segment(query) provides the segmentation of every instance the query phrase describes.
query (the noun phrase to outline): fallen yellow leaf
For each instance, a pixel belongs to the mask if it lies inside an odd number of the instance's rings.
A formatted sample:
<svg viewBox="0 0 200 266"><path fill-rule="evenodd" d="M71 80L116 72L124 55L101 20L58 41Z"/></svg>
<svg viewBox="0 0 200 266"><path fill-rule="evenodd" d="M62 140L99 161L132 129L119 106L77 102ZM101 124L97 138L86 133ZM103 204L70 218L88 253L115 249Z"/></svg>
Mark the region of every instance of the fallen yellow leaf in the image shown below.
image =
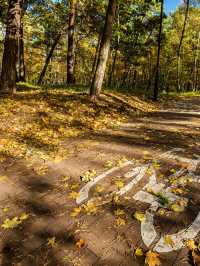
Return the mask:
<svg viewBox="0 0 200 266"><path fill-rule="evenodd" d="M124 182L120 180L116 180L115 183L115 184L119 190L120 189L123 187L124 187Z"/></svg>
<svg viewBox="0 0 200 266"><path fill-rule="evenodd" d="M105 162L104 165L106 168L111 168L112 167L114 163L111 161L109 160Z"/></svg>
<svg viewBox="0 0 200 266"><path fill-rule="evenodd" d="M143 256L144 254L143 250L141 249L143 248L137 247L135 250L134 255L137 256Z"/></svg>
<svg viewBox="0 0 200 266"><path fill-rule="evenodd" d="M159 257L159 254L151 251L149 251L146 253L145 264L147 264L149 266L160 266L161 264Z"/></svg>
<svg viewBox="0 0 200 266"><path fill-rule="evenodd" d="M168 235L165 235L164 238L165 245L166 244L169 246L173 247L174 246L174 242L172 238Z"/></svg>
<svg viewBox="0 0 200 266"><path fill-rule="evenodd" d="M194 240L187 240L186 243L186 247L187 245L188 249L193 250L197 249L197 245L196 245Z"/></svg>
<svg viewBox="0 0 200 266"><path fill-rule="evenodd" d="M134 213L134 218L139 221L141 222L144 221L145 217L145 214L141 212L137 211Z"/></svg>
<svg viewBox="0 0 200 266"><path fill-rule="evenodd" d="M123 218L119 217L116 219L116 225L118 226L122 226L126 224L126 222Z"/></svg>
<svg viewBox="0 0 200 266"><path fill-rule="evenodd" d="M11 219L7 218L3 223L1 227L4 229L13 229L17 227L22 223L19 219L18 217L15 217Z"/></svg>
<svg viewBox="0 0 200 266"><path fill-rule="evenodd" d="M125 214L124 210L118 209L114 211L114 213L116 216L120 216Z"/></svg>
<svg viewBox="0 0 200 266"><path fill-rule="evenodd" d="M79 248L79 249L84 247L85 245L85 240L83 239L81 239L76 242L76 247Z"/></svg>
<svg viewBox="0 0 200 266"><path fill-rule="evenodd" d="M56 238L54 237L50 237L52 238L48 238L47 241L48 241L47 244L48 245L52 247L52 248L56 246L57 245L56 240Z"/></svg>
<svg viewBox="0 0 200 266"><path fill-rule="evenodd" d="M85 205L84 206L85 212L86 210L87 215L93 215L97 213L97 207L94 202L90 201L92 202L89 202Z"/></svg>
<svg viewBox="0 0 200 266"><path fill-rule="evenodd" d="M97 185L95 188L95 192L98 193L100 193L104 191L104 189L101 185Z"/></svg>
<svg viewBox="0 0 200 266"><path fill-rule="evenodd" d="M5 212L5 213L9 211L9 207L5 207L4 209L3 207L3 212Z"/></svg>
<svg viewBox="0 0 200 266"><path fill-rule="evenodd" d="M72 199L76 199L79 195L79 193L75 191L71 191L73 192L70 192L68 198Z"/></svg>
<svg viewBox="0 0 200 266"><path fill-rule="evenodd" d="M81 211L81 207L77 207L79 208L74 208L70 215L71 217L75 217L78 216Z"/></svg>
<svg viewBox="0 0 200 266"><path fill-rule="evenodd" d="M19 220L20 218L20 221L23 221L28 219L29 218L29 214L25 213L24 213L20 216Z"/></svg>
<svg viewBox="0 0 200 266"><path fill-rule="evenodd" d="M77 189L79 186L79 184L78 183L74 183L70 186L71 190Z"/></svg>

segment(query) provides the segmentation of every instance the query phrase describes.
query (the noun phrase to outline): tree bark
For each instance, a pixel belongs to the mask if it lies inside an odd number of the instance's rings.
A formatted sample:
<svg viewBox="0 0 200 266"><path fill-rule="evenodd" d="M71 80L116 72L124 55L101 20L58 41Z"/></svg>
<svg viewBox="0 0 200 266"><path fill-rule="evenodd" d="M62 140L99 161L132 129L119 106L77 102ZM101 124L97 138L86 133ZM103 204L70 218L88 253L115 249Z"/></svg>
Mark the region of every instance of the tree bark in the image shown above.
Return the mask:
<svg viewBox="0 0 200 266"><path fill-rule="evenodd" d="M19 37L18 50L18 74L17 81L25 82L26 80L25 68L24 51L24 47L23 30L23 22L22 20L20 27Z"/></svg>
<svg viewBox="0 0 200 266"><path fill-rule="evenodd" d="M16 67L17 59L18 45L20 33L20 28L22 16L22 12L23 0L9 0L8 7L7 17L7 21L6 34L4 44L4 50L2 63L1 82L0 90L2 90L2 92L13 93L16 91Z"/></svg>
<svg viewBox="0 0 200 266"><path fill-rule="evenodd" d="M117 61L118 47L115 49L115 52L112 64L110 73L108 81L108 87L111 87L112 86L113 76L115 71L116 61Z"/></svg>
<svg viewBox="0 0 200 266"><path fill-rule="evenodd" d="M25 82L26 80L25 62L24 55L24 28L23 19L24 15L26 12L28 5L28 1L26 0L23 1L23 6L21 16L21 20L19 33L18 50L18 65L17 81Z"/></svg>
<svg viewBox="0 0 200 266"><path fill-rule="evenodd" d="M180 71L181 55L181 50L184 37L185 33L185 31L187 23L189 12L190 0L186 0L186 7L184 23L181 36L178 49L177 56L177 91L180 91Z"/></svg>
<svg viewBox="0 0 200 266"><path fill-rule="evenodd" d="M92 84L90 90L90 95L92 99L96 99L100 94L102 88L105 72L110 46L112 34L112 29L113 23L115 16L117 4L117 0L109 0L109 2L107 10L106 19L103 32L99 51L98 60L95 72L93 77Z"/></svg>
<svg viewBox="0 0 200 266"><path fill-rule="evenodd" d="M74 34L75 28L76 10L77 0L71 0L70 2L70 6L68 26L68 44L67 63L67 83L69 84L73 84L75 83L74 70L74 53L75 49Z"/></svg>
<svg viewBox="0 0 200 266"><path fill-rule="evenodd" d="M198 63L199 52L200 40L200 33L199 31L198 36L197 45L196 50L194 62L194 74L193 87L193 91L196 91L197 85L197 79L198 67L197 69Z"/></svg>
<svg viewBox="0 0 200 266"><path fill-rule="evenodd" d="M163 18L164 4L164 0L161 0L161 4L160 17L160 25L159 29L158 44L157 58L156 69L155 77L154 92L154 97L153 97L156 102L158 100L159 86L159 82L160 66L160 54L161 50L162 34Z"/></svg>
<svg viewBox="0 0 200 266"><path fill-rule="evenodd" d="M94 72L96 68L97 64L98 56L100 47L102 34L100 32L97 45L95 53L95 55L92 67L91 76L91 83L92 81Z"/></svg>
<svg viewBox="0 0 200 266"><path fill-rule="evenodd" d="M52 57L55 49L62 35L62 33L68 29L68 23L69 22L65 23L63 28L62 31L57 34L54 40L51 48L46 58L44 66L40 74L37 84L40 85L41 85L45 76L47 68Z"/></svg>
<svg viewBox="0 0 200 266"><path fill-rule="evenodd" d="M45 76L47 68L51 59L56 46L57 46L58 43L61 36L61 32L60 34L58 34L54 40L51 48L48 55L47 55L44 66L40 74L37 84L40 85L41 85Z"/></svg>

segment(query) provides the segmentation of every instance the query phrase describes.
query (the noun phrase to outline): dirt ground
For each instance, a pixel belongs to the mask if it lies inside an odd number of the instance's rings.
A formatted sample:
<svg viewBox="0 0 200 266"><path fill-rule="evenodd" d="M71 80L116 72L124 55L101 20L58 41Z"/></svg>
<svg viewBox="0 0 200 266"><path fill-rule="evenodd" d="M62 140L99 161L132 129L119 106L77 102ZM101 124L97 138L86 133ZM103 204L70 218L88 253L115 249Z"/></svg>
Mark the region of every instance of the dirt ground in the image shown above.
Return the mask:
<svg viewBox="0 0 200 266"><path fill-rule="evenodd" d="M50 265L55 266L70 265L93 266L108 266L145 265L145 256L136 256L135 251L138 247L142 249L144 253L154 248L155 244L147 247L144 243L141 233L141 220L135 218L135 213L144 213L149 209L149 204L134 199L134 195L143 189L148 182L151 173L147 171L133 187L121 196L118 192L132 180L125 174L135 167L147 166L155 170L158 183L162 182L167 186L171 186L170 177L181 169L192 169L193 174L198 178L182 184L174 194L180 194L189 201L183 212L161 207L154 215L154 226L159 238L163 235L169 235L174 234L190 226L197 216L200 210L200 185L197 181L200 174L200 164L196 165L196 169L191 168L189 159L197 160L200 150L200 98L191 98L187 100L179 100L164 106L162 110L144 117L136 118L123 125L118 129L106 130L94 134L90 133L74 139L64 144L77 150L65 160L53 163L44 160L43 166L38 167L23 160L14 160L8 157L0 166L0 264L4 266L8 265L25 266L33 265L38 266ZM172 251L159 253L159 258L161 265L194 265L189 249L184 247L175 251L171 242ZM91 182L99 175L114 167L116 168L92 187L86 200L77 205L77 199L80 195L80 189L86 185L86 180ZM177 157L186 158L186 161L167 158L162 154L177 148ZM195 240L199 243L200 234L196 233ZM133 164L125 165L130 160Z"/></svg>

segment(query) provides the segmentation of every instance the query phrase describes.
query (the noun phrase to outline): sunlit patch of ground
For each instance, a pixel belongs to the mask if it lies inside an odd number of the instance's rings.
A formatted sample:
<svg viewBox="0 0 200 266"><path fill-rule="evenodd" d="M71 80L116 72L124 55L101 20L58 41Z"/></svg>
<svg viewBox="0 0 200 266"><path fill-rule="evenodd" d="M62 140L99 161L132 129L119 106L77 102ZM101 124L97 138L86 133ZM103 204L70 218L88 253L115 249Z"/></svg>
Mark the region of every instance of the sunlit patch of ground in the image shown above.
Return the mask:
<svg viewBox="0 0 200 266"><path fill-rule="evenodd" d="M150 205L132 199L134 195L143 188L155 169L158 182L164 183L168 186L173 185L173 193L190 199L187 206L183 200L171 204L165 194L154 192L154 187L148 186L147 192L155 196L161 206L155 214L155 225L157 232L163 234L166 243L170 246L175 245L170 235L190 224L196 216L199 210L199 183L191 182L189 175L171 179L170 177L182 168L188 168L188 163L179 163L168 159L160 158L160 154L177 147L183 149L183 157L196 159L199 152L199 114L179 114L181 104L188 106L185 101L172 104L178 110L170 113L154 112L157 106L139 98L118 93L105 93L98 102L91 102L85 93L52 88L48 90L35 90L31 87L29 91L22 91L11 97L1 98L0 113L1 138L0 143L1 160L0 173L0 264L21 266L34 265L40 266L49 265L69 266L102 265L145 265L170 265L189 265L193 260L197 261L200 257L199 236L186 243L184 250L163 254L159 254L143 244L140 232L145 212ZM126 173L134 167L151 164L139 184L121 197L115 194L125 188L131 179ZM78 205L77 200L80 194L80 190L97 176L115 167L119 167L130 160L134 162L134 166L128 165L117 170L101 180L89 191L88 199ZM200 105L194 98L192 103L195 109ZM194 174L199 175L199 167Z"/></svg>
<svg viewBox="0 0 200 266"><path fill-rule="evenodd" d="M14 96L8 96L0 98L0 128L1 132L0 143L0 161L3 162L8 155L17 158L39 158L45 160L61 160L66 157L71 152L68 147L64 144L66 140L68 141L89 132L99 132L107 128L113 128L117 127L131 115L134 115L155 110L156 108L153 104L143 101L135 97L130 98L117 96L105 95L97 102L91 102L87 94L81 93L69 92L66 90L45 88L45 90L34 88L29 86L27 91L20 91ZM26 88L24 85L20 87Z"/></svg>

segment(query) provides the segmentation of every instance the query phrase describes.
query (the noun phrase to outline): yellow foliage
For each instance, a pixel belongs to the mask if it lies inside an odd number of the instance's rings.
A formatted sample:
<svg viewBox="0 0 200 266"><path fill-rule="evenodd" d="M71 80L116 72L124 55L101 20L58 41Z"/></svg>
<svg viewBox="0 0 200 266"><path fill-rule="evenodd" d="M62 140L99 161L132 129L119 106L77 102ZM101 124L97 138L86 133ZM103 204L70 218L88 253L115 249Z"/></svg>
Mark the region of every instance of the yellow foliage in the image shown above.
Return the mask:
<svg viewBox="0 0 200 266"><path fill-rule="evenodd" d="M100 193L104 191L104 189L101 185L97 185L95 188L95 192L98 193Z"/></svg>
<svg viewBox="0 0 200 266"><path fill-rule="evenodd" d="M25 213L24 212L21 216L17 217L18 216L11 218L13 219L8 218L5 220L4 221L2 225L0 226L4 229L13 229L19 226L23 222L29 218L29 214Z"/></svg>
<svg viewBox="0 0 200 266"><path fill-rule="evenodd" d="M74 208L70 215L71 217L75 217L79 215L82 209L80 208L82 207L77 207L79 208Z"/></svg>
<svg viewBox="0 0 200 266"><path fill-rule="evenodd" d="M116 222L116 225L119 226L124 226L126 223L125 219L124 219L120 217L118 217L115 222Z"/></svg>
<svg viewBox="0 0 200 266"><path fill-rule="evenodd" d="M87 171L83 174L81 176L81 180L87 183L87 182L92 181L94 176L96 175L96 171L94 170L89 170Z"/></svg>
<svg viewBox="0 0 200 266"><path fill-rule="evenodd" d="M110 168L115 164L111 161L109 160L105 162L104 165L106 168Z"/></svg>
<svg viewBox="0 0 200 266"><path fill-rule="evenodd" d="M47 245L51 246L52 248L56 246L57 245L56 241L56 237L50 237L52 238L48 238L47 241Z"/></svg>
<svg viewBox="0 0 200 266"><path fill-rule="evenodd" d="M73 192L70 192L68 198L72 199L76 199L79 195L79 193L75 191L71 191Z"/></svg>
<svg viewBox="0 0 200 266"><path fill-rule="evenodd" d="M143 248L137 247L134 252L134 255L139 257L144 256L144 253L142 249Z"/></svg>
<svg viewBox="0 0 200 266"><path fill-rule="evenodd" d="M134 213L134 218L139 221L141 222L145 220L145 214L141 212L137 211Z"/></svg>
<svg viewBox="0 0 200 266"><path fill-rule="evenodd" d="M164 238L164 242L168 245L172 247L174 246L174 242L172 238L168 235L165 235Z"/></svg>
<svg viewBox="0 0 200 266"><path fill-rule="evenodd" d="M197 248L197 246L194 240L190 239L192 240L187 240L186 242L186 246L187 246L189 250L196 250Z"/></svg>
<svg viewBox="0 0 200 266"><path fill-rule="evenodd" d="M98 210L96 204L94 203L96 202L90 201L85 205L83 206L88 216L89 215L94 215L98 212L96 211Z"/></svg>
<svg viewBox="0 0 200 266"><path fill-rule="evenodd" d="M17 217L15 217L11 219L7 218L3 223L1 227L4 229L13 229L19 226L21 223L20 219Z"/></svg>
<svg viewBox="0 0 200 266"><path fill-rule="evenodd" d="M159 257L159 254L151 251L149 251L146 253L145 264L147 264L149 266L160 266L161 264Z"/></svg>
<svg viewBox="0 0 200 266"><path fill-rule="evenodd" d="M123 187L124 187L124 182L123 181L119 179L120 180L116 180L115 183L115 184L119 190L120 189Z"/></svg>
<svg viewBox="0 0 200 266"><path fill-rule="evenodd" d="M85 240L83 239L79 239L76 243L76 247L80 249L81 247L82 249L85 245Z"/></svg>
<svg viewBox="0 0 200 266"><path fill-rule="evenodd" d="M124 210L118 209L114 211L114 213L116 216L120 216L125 214Z"/></svg>

